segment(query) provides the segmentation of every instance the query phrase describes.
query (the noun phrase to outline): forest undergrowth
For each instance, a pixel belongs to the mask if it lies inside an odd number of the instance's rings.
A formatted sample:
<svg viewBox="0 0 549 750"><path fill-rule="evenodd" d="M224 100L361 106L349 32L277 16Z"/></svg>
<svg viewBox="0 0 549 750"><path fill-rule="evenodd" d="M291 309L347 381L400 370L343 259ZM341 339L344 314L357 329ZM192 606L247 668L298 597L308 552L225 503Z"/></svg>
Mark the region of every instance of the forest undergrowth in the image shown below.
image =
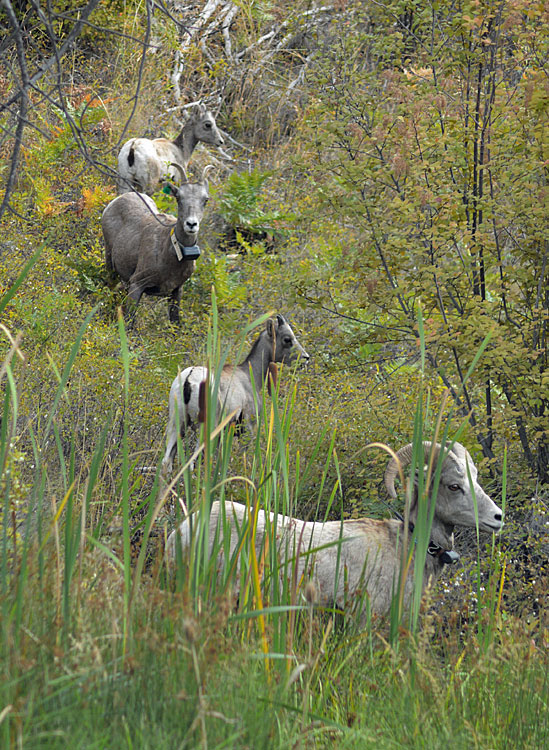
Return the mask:
<svg viewBox="0 0 549 750"><path fill-rule="evenodd" d="M9 35L0 45L0 147L3 200L0 212L0 608L0 734L5 748L246 748L373 747L542 748L549 733L547 460L549 455L547 345L549 291L546 236L547 31L536 3L386 4L381 8L352 2L284 9L274 3L214 3L209 17L162 3L92 3L82 5L76 44L61 49L78 19L60 3L52 3L45 20L32 20L30 3L7 3L0 13ZM498 536L456 529L455 546L461 557L422 598L417 581L409 613L395 603L385 619L369 614L361 626L347 613L317 605L314 590L280 582L276 556L254 554L254 526L241 531L239 567L222 548L223 573L199 536L189 558L169 563L164 552L167 537L187 511L196 511L204 534L213 501L234 500L258 508L308 519L383 518L404 510L404 502L389 500L381 486L388 455L382 447L457 439L467 446L480 471L481 484L504 511L504 529ZM185 106L206 101L226 137L222 150L198 146L189 167L197 176L211 162L210 199L200 232L201 257L182 294L180 329L168 322L167 300L143 296L131 328L123 318L124 288L107 286L100 221L103 207L115 196L116 154L127 137L176 134ZM161 476L170 382L186 365L240 361L269 315L285 315L312 358L306 367L282 367L273 398L265 394L257 428L238 438L230 426L204 428L195 469L186 464L188 445L182 440L172 478ZM173 200L159 190L154 197L161 210L175 212ZM429 525L416 533L428 541Z"/></svg>

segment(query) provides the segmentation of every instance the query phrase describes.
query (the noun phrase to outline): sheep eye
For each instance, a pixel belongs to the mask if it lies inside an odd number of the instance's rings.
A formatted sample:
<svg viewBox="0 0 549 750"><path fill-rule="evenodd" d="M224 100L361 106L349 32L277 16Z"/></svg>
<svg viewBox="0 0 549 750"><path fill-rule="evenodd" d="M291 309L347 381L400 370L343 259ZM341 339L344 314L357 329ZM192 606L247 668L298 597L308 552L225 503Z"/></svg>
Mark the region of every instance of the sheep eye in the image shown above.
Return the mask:
<svg viewBox="0 0 549 750"><path fill-rule="evenodd" d="M292 338L288 336L284 338L283 342L286 347L288 347L292 345Z"/></svg>
<svg viewBox="0 0 549 750"><path fill-rule="evenodd" d="M461 490L460 485L456 484L450 484L452 485L448 485L448 489L452 492L456 492Z"/></svg>
<svg viewBox="0 0 549 750"><path fill-rule="evenodd" d="M211 122L208 121L204 123L204 127L207 129L211 129L212 127L212 126Z"/></svg>

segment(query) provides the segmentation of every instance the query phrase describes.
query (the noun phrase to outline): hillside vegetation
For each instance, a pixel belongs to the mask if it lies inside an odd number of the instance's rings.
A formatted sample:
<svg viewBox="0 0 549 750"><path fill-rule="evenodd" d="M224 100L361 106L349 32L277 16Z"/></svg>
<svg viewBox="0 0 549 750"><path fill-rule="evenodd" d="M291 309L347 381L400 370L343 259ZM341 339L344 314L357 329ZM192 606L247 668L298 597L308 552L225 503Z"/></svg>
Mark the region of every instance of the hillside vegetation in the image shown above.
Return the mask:
<svg viewBox="0 0 549 750"><path fill-rule="evenodd" d="M529 0L337 2L199 2L92 0L85 4L4 0L0 11L0 308L0 655L0 734L5 748L401 748L543 748L548 735L549 375L548 367L549 275L547 168L549 28L543 4ZM293 580L280 589L273 545L257 560L251 529L242 533L239 571L227 555L223 576L205 552L202 525L189 559L166 564L164 541L187 510L207 519L212 501L228 499L308 519L383 518L404 510L404 491L399 502L388 500L382 482L388 447L455 439L466 445L479 468L481 484L505 513L505 528L498 537L455 529L460 559L421 600L418 584L409 614L395 601L388 618L367 617L364 628L339 611L325 610ZM226 140L220 149L198 145L188 168L197 179L210 163L210 198L200 230L201 258L182 289L181 328L169 323L166 299L143 295L132 328L124 318L125 288L107 283L100 213L116 193L116 155L128 137L174 137L197 101L207 104ZM240 437L210 420L194 471L186 462L190 448L183 439L171 478L161 476L170 386L176 374L190 364L206 364L217 374L222 363L242 361L269 315L284 314L312 358L306 367L282 367L274 397L265 394L257 428ZM153 197L162 211L176 213L175 200L160 189ZM418 530L418 550L429 537L429 527Z"/></svg>

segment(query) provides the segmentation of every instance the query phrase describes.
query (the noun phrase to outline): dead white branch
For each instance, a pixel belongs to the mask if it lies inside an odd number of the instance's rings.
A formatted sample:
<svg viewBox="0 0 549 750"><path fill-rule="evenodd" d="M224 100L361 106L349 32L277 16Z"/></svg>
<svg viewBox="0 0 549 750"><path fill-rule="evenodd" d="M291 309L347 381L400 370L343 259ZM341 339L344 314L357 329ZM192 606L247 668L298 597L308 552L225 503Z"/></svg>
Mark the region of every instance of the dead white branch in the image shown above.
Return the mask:
<svg viewBox="0 0 549 750"><path fill-rule="evenodd" d="M174 89L174 96L178 104L181 100L180 81L185 65L184 61L185 53L196 38L198 34L221 3L221 0L207 0L206 4L196 20L188 27L185 23L186 33L185 38L183 39L179 48L176 53L176 59L173 73L171 78Z"/></svg>

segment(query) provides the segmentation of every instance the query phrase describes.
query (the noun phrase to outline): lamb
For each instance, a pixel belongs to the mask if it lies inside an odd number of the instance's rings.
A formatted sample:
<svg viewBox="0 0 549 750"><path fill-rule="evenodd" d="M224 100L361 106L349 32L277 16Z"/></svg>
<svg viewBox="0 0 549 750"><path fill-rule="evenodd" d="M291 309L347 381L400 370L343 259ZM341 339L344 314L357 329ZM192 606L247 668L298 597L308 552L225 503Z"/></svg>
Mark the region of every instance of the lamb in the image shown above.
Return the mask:
<svg viewBox="0 0 549 750"><path fill-rule="evenodd" d="M222 411L228 414L235 411L234 422L241 428L245 421L255 418L256 404L261 408L261 386L273 372L273 363L292 364L298 357L305 361L309 360L309 355L296 338L290 326L283 316L278 313L276 320L268 319L264 329L254 343L249 353L241 364L234 366L225 366L221 372L217 396L218 400L217 413L218 419ZM162 465L164 474L171 474L174 457L177 449L178 425L181 436L185 434L187 427L196 425L201 420L200 395L201 384L208 381L208 368L192 365L176 376L171 386L169 398L169 418L167 432L167 446Z"/></svg>
<svg viewBox="0 0 549 750"><path fill-rule="evenodd" d="M405 531L403 520L362 518L358 520L308 522L259 510L257 519L256 552L260 560L266 537L275 526L281 578L291 579L297 560L297 580L302 582L313 581L320 605L360 611L363 593L368 597L372 614L384 615L389 612L393 595L398 586L403 542ZM479 530L498 532L502 527L502 511L483 490L477 479L477 470L468 451L456 441L445 453L435 504L434 515L423 577L423 591L428 583L437 579L445 565L456 561L460 557L453 550L453 526L476 527L475 500L477 505ZM239 539L250 520L250 513L244 505L235 502L227 503L222 510L219 502L213 502L209 524L209 546L211 555L217 528L221 551L218 555L218 567L223 568L223 527L219 521L223 511L231 530L230 555L234 553ZM189 549L196 518L191 514L167 539L168 559L173 561L176 555L176 545L180 543L183 553ZM395 480L398 470L397 460L390 458L385 474L385 484L390 497L396 497ZM410 536L418 517L418 493L416 484L410 508L409 527ZM403 604L406 609L409 605L413 586L413 563L405 580ZM403 468L411 462L412 444L400 449L396 455ZM425 442L423 448L426 463L432 451L434 466L442 446ZM364 623L365 616L363 607L358 619Z"/></svg>
<svg viewBox="0 0 549 750"><path fill-rule="evenodd" d="M125 193L112 200L105 208L102 217L102 226L105 243L105 260L107 271L112 278L115 271L128 286L128 297L134 302L130 323L142 294L169 296L169 320L179 326L179 309L181 286L193 273L196 259L201 253L196 243L201 220L209 195L206 173L211 166L204 168L201 183L188 183L184 169L178 166L184 180L179 187L168 181L167 188L177 201L177 217L160 213L153 199L141 193Z"/></svg>
<svg viewBox="0 0 549 750"><path fill-rule="evenodd" d="M118 156L118 193L124 193L134 190L150 195L160 187L164 179L180 181L176 165L186 169L194 149L199 141L216 146L222 145L224 141L216 125L214 116L203 104L199 104L186 121L178 136L172 141L165 138L148 139L144 138L132 138L124 144Z"/></svg>

